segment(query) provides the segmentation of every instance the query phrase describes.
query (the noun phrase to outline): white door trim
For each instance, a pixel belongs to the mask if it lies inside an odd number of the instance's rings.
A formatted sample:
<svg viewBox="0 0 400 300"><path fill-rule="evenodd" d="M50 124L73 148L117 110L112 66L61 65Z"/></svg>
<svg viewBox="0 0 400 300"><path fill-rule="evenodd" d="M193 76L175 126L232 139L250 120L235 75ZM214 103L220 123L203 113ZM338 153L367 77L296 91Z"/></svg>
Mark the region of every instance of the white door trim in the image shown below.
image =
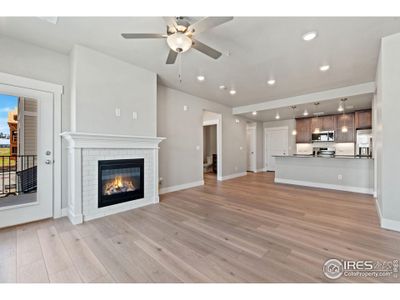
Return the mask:
<svg viewBox="0 0 400 300"><path fill-rule="evenodd" d="M33 79L0 72L0 83L6 85L33 90L50 93L53 95L53 108L54 120L53 141L54 145L53 182L54 183L53 190L53 217L58 218L62 216L62 212L61 208L62 202L61 188L62 180L61 164L62 154L61 139L60 135L61 131L61 119L62 121L61 105L63 90L63 86L61 85Z"/></svg>
<svg viewBox="0 0 400 300"><path fill-rule="evenodd" d="M216 125L217 127L217 179L218 181L222 181L222 134L222 114L218 113L214 113L219 115L217 119L203 121L203 126L212 125ZM203 181L204 179L204 174L203 176ZM201 169L203 170L203 166Z"/></svg>
<svg viewBox="0 0 400 300"><path fill-rule="evenodd" d="M264 168L267 172L268 167L267 166L267 141L266 136L268 132L282 130L287 130L289 133L289 129L288 126L283 126L279 127L270 127L264 128L264 137L263 135L264 143ZM288 143L287 143L289 146L289 136L288 139ZM287 147L286 153L288 153L288 149Z"/></svg>

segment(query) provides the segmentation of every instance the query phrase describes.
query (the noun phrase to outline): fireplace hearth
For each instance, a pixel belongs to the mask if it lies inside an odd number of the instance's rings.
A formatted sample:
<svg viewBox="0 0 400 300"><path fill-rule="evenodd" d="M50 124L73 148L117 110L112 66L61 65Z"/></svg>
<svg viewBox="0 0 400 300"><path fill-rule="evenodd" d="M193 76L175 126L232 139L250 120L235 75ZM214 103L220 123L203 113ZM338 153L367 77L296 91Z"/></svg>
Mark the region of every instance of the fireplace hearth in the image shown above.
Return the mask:
<svg viewBox="0 0 400 300"><path fill-rule="evenodd" d="M124 159L120 160L102 160L98 161L98 208L134 200L144 198L144 159Z"/></svg>

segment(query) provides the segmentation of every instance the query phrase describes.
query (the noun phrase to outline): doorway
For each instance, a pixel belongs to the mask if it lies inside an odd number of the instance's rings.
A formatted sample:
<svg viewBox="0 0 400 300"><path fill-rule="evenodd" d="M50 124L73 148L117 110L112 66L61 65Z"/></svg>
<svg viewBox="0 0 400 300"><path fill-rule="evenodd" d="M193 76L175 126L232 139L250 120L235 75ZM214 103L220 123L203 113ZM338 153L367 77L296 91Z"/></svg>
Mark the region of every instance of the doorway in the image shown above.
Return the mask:
<svg viewBox="0 0 400 300"><path fill-rule="evenodd" d="M220 114L208 111L203 111L203 153L202 157L203 161L203 178L207 184L208 179L213 181L217 180L221 180L222 176L222 127L221 129L222 121L222 115Z"/></svg>
<svg viewBox="0 0 400 300"><path fill-rule="evenodd" d="M257 168L256 157L257 157L256 150L256 124L250 123L248 123L247 126L247 171L256 172L257 172Z"/></svg>
<svg viewBox="0 0 400 300"><path fill-rule="evenodd" d="M2 122L1 129L3 138L2 143L0 162L0 227L5 227L47 218L53 217L53 155L54 151L53 134L54 127L53 120L53 95L45 92L4 84L0 84L0 110L7 113L7 122Z"/></svg>
<svg viewBox="0 0 400 300"><path fill-rule="evenodd" d="M275 155L288 155L288 127L274 127L272 128L265 128L265 156L264 158L266 171L275 171Z"/></svg>

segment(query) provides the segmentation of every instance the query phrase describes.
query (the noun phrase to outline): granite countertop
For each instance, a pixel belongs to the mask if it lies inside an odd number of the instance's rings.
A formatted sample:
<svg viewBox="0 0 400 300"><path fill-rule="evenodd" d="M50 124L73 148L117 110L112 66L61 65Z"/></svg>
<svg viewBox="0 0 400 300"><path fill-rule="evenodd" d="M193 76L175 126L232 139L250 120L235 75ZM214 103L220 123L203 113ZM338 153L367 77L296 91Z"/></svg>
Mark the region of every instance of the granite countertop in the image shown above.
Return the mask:
<svg viewBox="0 0 400 300"><path fill-rule="evenodd" d="M290 158L316 158L335 159L373 159L370 157L363 157L352 155L343 155L325 156L318 156L302 154L296 154L292 155L273 155L273 157Z"/></svg>

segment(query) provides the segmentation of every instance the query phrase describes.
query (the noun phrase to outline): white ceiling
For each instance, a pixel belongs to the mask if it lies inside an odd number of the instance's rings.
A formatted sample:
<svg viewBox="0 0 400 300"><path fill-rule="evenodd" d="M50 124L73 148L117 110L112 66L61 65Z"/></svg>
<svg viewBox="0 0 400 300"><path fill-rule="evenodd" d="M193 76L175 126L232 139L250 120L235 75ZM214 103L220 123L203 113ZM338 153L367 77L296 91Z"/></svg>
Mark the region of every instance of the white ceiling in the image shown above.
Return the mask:
<svg viewBox="0 0 400 300"><path fill-rule="evenodd" d="M323 115L339 114L338 110L340 99L333 99L331 100L321 101L318 106L315 106L313 101L307 104L301 105L297 105L293 115L293 110L291 107L287 107L276 109L258 111L256 117L250 113L242 114L241 115L253 120L266 122L269 121L275 121L276 114L279 113L280 119L278 120L284 120L293 119L293 117L299 118L304 117L303 113L306 108L309 114L308 117L312 117L314 113L323 113ZM345 102L345 112L352 112L357 110L368 109L372 108L372 102L373 94L366 94L364 95L359 95L351 97L347 97L347 99Z"/></svg>
<svg viewBox="0 0 400 300"><path fill-rule="evenodd" d="M374 80L378 55L380 38L393 33L400 32L400 18L389 17L385 18L366 17L362 18L268 17L237 17L232 21L198 35L197 39L225 53L220 59L214 60L194 50L190 50L182 55L182 68L183 82L179 83L177 75L178 71L177 65L165 65L168 49L165 40L125 40L119 35L123 32L135 32L162 33L166 31L162 17L60 17L55 25L34 17L26 18L1 17L0 22L0 34L23 40L67 54L74 44L80 44L117 57L157 73L162 84L184 91L193 95L219 102L232 107L250 104L366 82ZM318 38L310 42L304 42L301 38L302 34L311 30L318 30ZM231 96L228 92L217 89L222 84L237 89L237 95ZM330 64L331 68L326 74L319 71L319 66L326 63ZM205 82L200 83L195 80L198 73L206 76ZM271 87L265 83L271 77L276 78L276 85Z"/></svg>

